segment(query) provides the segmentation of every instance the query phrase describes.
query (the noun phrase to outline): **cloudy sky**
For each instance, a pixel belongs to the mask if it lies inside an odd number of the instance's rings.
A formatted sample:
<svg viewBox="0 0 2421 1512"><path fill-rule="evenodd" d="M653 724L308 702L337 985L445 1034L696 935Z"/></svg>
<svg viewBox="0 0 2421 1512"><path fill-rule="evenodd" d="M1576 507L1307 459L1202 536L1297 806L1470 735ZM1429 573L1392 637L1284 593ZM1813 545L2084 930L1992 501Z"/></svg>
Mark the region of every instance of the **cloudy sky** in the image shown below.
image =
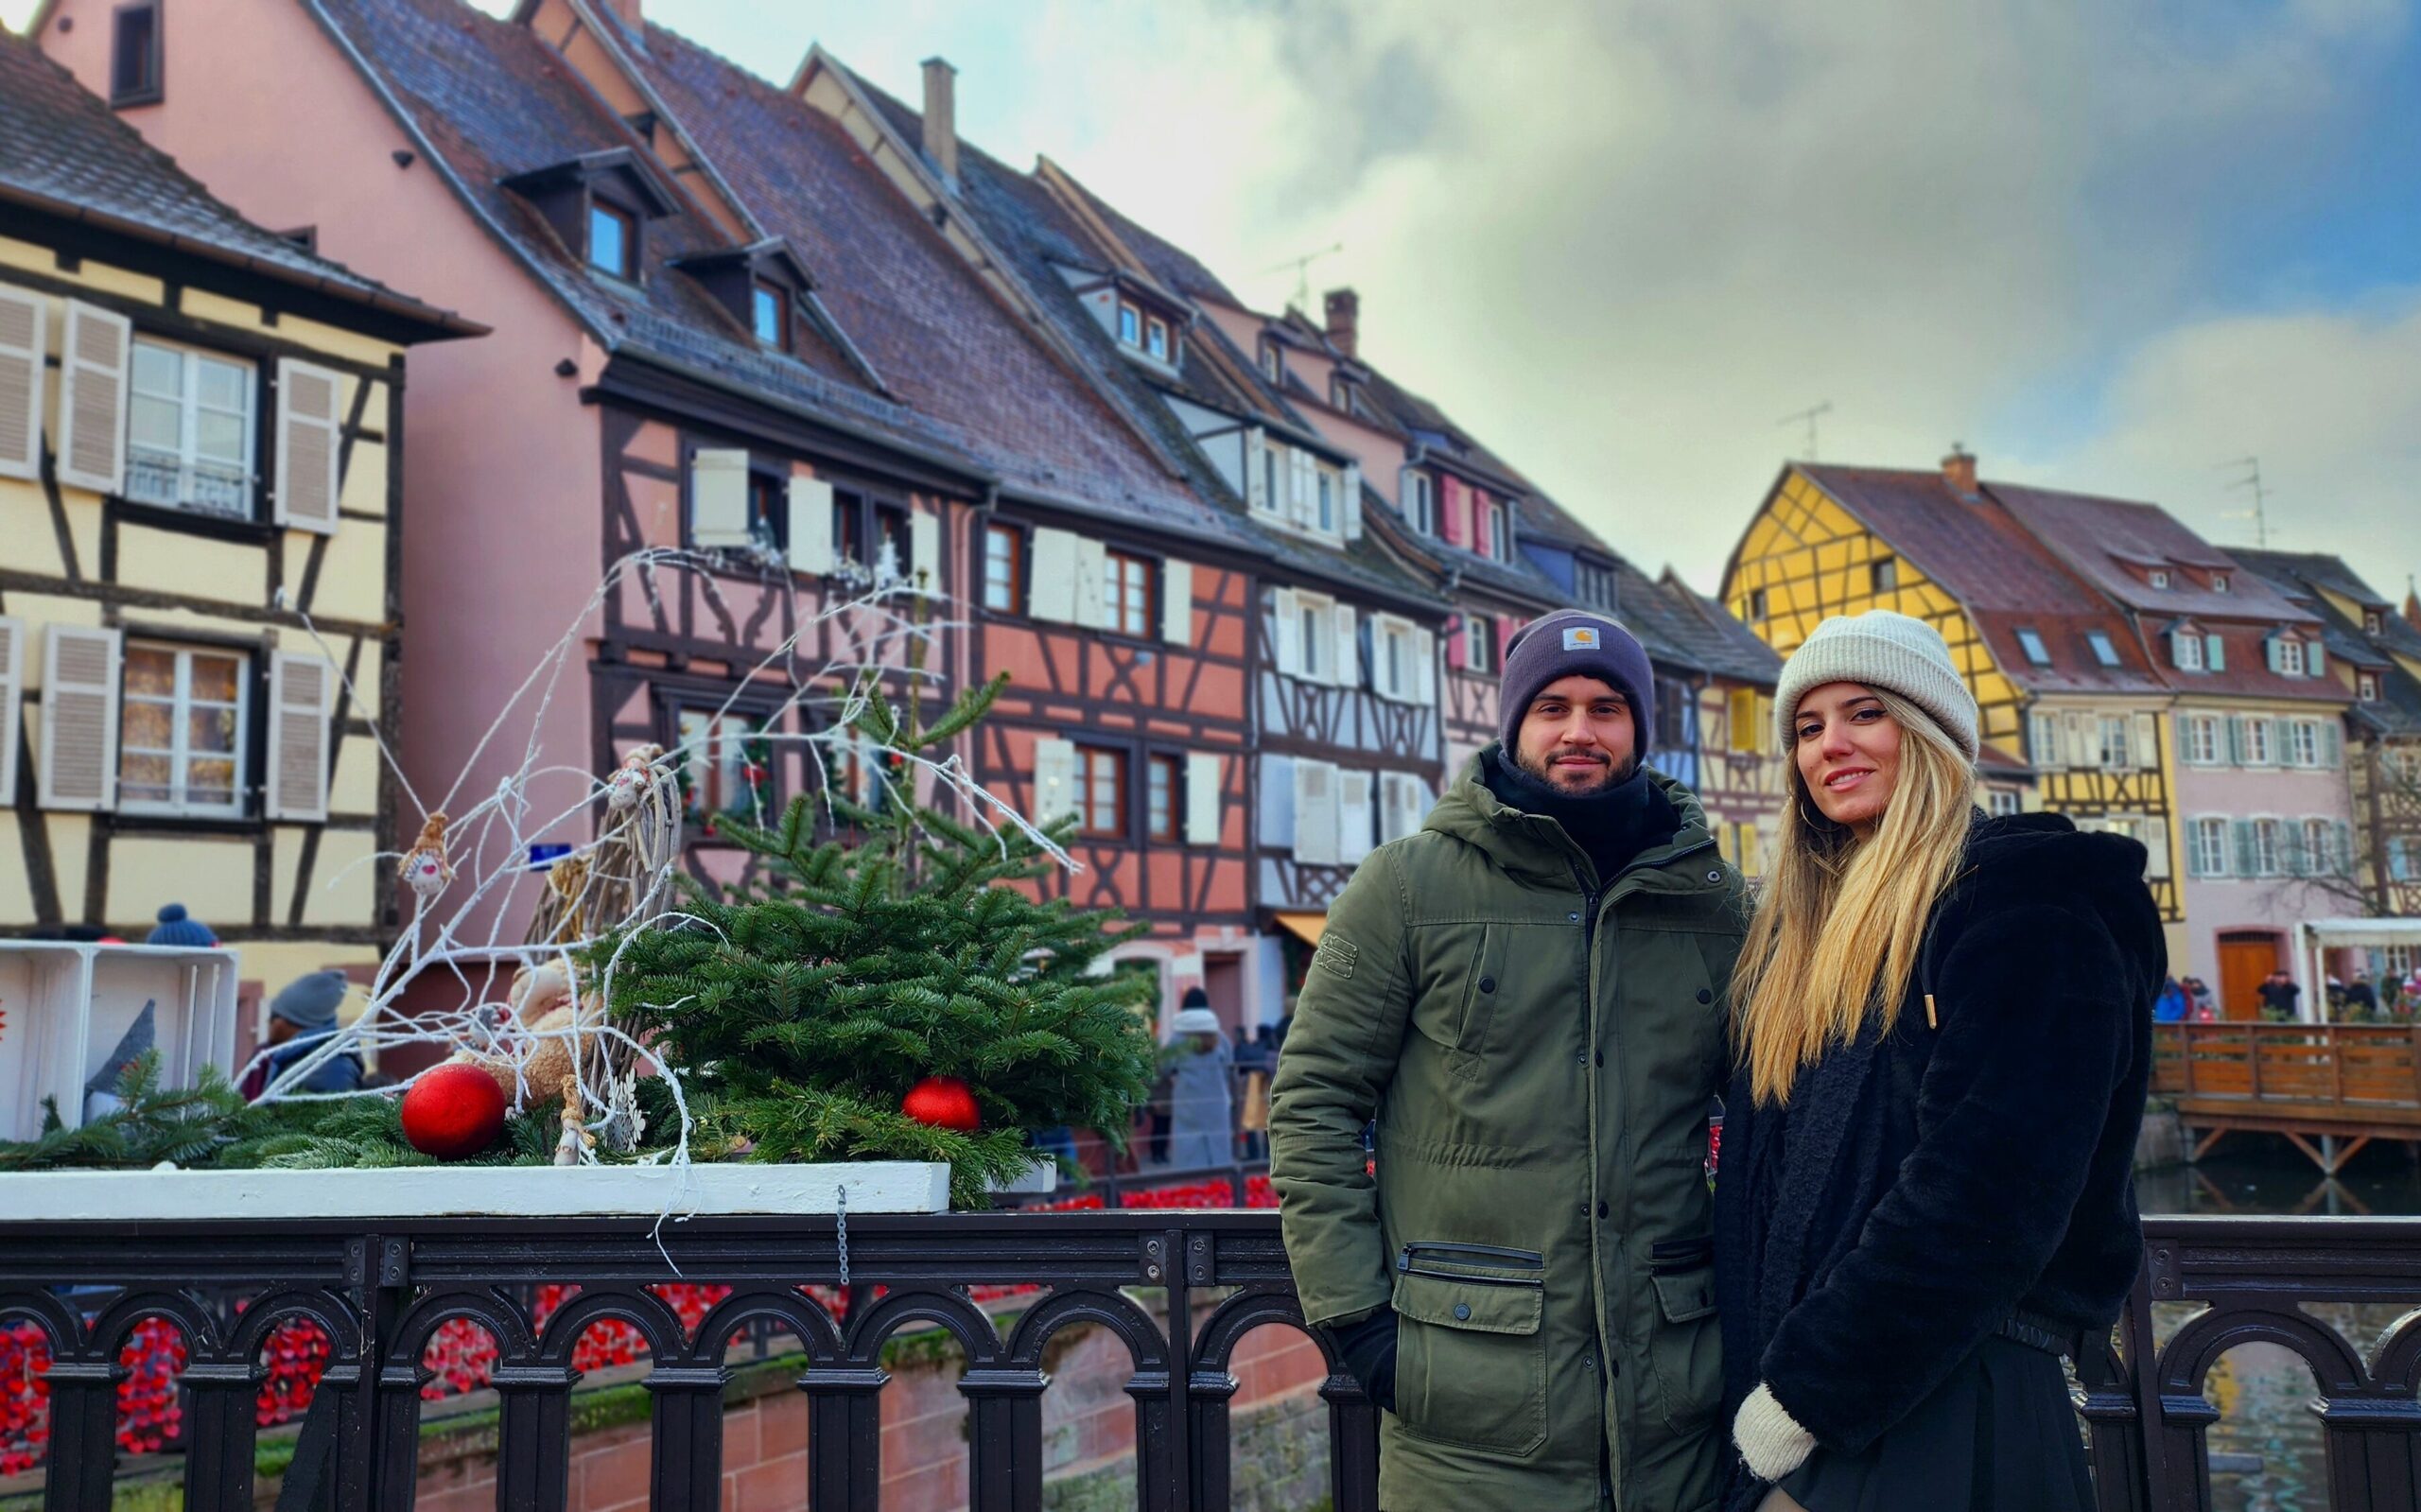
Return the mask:
<svg viewBox="0 0 2421 1512"><path fill-rule="evenodd" d="M2259 457L2274 547L2343 552L2383 591L2400 591L2421 555L2421 17L2395 0L1828 0L1824 5L1674 0L1472 6L1458 0L1051 0L778 4L769 0L644 0L652 17L773 78L786 78L811 39L911 100L925 56L957 63L962 131L1014 165L1046 152L1138 219L1196 252L1248 299L1273 308L1293 296L1292 256L1343 243L1311 267L1311 290L1348 282L1361 290L1366 353L1401 381L1434 397L1650 570L1668 560L1707 588L1782 460L1805 453L1806 428L1782 417L1827 401L1819 445L1824 460L1926 467L1956 439L1980 455L1984 475L2156 500L2214 541L2251 542L2237 459ZM21 22L30 0L0 0L0 15Z"/></svg>

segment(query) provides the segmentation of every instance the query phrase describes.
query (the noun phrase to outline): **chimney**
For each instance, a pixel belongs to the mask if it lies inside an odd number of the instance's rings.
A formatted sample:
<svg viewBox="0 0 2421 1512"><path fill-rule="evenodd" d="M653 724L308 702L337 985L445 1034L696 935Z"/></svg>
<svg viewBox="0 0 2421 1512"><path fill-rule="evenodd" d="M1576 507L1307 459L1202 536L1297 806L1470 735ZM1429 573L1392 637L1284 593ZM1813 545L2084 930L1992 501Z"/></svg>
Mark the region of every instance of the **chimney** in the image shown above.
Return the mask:
<svg viewBox="0 0 2421 1512"><path fill-rule="evenodd" d="M1342 287L1327 291L1324 296L1326 334L1331 343L1349 358L1355 358L1358 325L1358 295L1351 287Z"/></svg>
<svg viewBox="0 0 2421 1512"><path fill-rule="evenodd" d="M958 141L955 130L954 96L955 68L938 55L923 61L923 147L926 156L953 187L958 182Z"/></svg>
<svg viewBox="0 0 2421 1512"><path fill-rule="evenodd" d="M1963 497L1979 497L1977 476L1977 458L1958 443L1954 443L1950 454L1942 459L1941 465L1943 478L1952 490Z"/></svg>
<svg viewBox="0 0 2421 1512"><path fill-rule="evenodd" d="M628 29L636 36L644 37L643 0L603 0L604 7Z"/></svg>

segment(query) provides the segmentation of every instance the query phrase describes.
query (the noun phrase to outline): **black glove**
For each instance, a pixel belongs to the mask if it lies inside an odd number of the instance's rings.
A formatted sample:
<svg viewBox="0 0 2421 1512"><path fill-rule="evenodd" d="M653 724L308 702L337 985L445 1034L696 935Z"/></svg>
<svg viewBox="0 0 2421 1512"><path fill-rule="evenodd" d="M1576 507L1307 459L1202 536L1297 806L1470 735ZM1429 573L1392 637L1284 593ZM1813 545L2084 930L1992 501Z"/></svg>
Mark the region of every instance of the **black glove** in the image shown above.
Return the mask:
<svg viewBox="0 0 2421 1512"><path fill-rule="evenodd" d="M1398 1321L1391 1307L1383 1306L1368 1317L1329 1330L1336 1354L1346 1373L1355 1379L1375 1405L1388 1412L1396 1411L1395 1387Z"/></svg>

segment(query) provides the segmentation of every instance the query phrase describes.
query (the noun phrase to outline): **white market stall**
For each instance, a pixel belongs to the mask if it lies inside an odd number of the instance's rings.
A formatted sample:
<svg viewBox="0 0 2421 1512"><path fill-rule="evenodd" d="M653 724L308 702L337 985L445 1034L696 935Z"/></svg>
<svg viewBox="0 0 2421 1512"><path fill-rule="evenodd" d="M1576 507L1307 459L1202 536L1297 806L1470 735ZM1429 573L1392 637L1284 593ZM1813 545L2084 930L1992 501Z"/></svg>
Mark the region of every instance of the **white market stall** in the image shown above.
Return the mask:
<svg viewBox="0 0 2421 1512"><path fill-rule="evenodd" d="M2294 974L2301 988L2301 1017L2308 1022L2326 1022L2328 1009L2324 951L2341 948L2390 948L2421 949L2421 917L2378 917L2375 918L2338 918L2300 921L2293 929Z"/></svg>

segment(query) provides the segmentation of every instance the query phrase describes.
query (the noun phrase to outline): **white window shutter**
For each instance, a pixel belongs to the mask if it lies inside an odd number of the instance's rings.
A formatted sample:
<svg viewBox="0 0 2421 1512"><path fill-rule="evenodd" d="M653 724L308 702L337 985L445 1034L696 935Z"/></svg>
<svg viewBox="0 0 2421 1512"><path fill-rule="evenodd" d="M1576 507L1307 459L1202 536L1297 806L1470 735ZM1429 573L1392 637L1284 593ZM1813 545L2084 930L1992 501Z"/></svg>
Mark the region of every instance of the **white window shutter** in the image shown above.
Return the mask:
<svg viewBox="0 0 2421 1512"><path fill-rule="evenodd" d="M1338 844L1337 859L1341 864L1358 864L1373 848L1372 774L1367 772L1347 771L1339 773L1337 781Z"/></svg>
<svg viewBox="0 0 2421 1512"><path fill-rule="evenodd" d="M2324 642L2316 638L2307 642L2305 648L2307 675L2317 679L2326 674L2326 655Z"/></svg>
<svg viewBox="0 0 2421 1512"><path fill-rule="evenodd" d="M1108 623L1106 582L1106 547L1102 541L1080 536L1075 539L1075 586L1074 623L1100 629Z"/></svg>
<svg viewBox="0 0 2421 1512"><path fill-rule="evenodd" d="M1333 609L1334 654L1331 667L1332 683L1342 687L1359 687L1362 684L1361 661L1355 611L1352 606L1339 603Z"/></svg>
<svg viewBox="0 0 2421 1512"><path fill-rule="evenodd" d="M2149 816L2145 824L2143 837L2148 849L2147 877L2155 879L2165 879L2170 877L2172 865L2168 816Z"/></svg>
<svg viewBox="0 0 2421 1512"><path fill-rule="evenodd" d="M1301 668L1300 623L1299 602L1296 591L1290 588L1278 588L1273 595L1276 633L1274 652L1277 669L1283 675L1299 676Z"/></svg>
<svg viewBox="0 0 2421 1512"><path fill-rule="evenodd" d="M691 515L691 545L701 547L746 547L751 543L748 515L749 462L746 449L700 448L692 453L690 472Z"/></svg>
<svg viewBox="0 0 2421 1512"><path fill-rule="evenodd" d="M24 619L0 616L0 809L12 807L16 791L16 770L23 686L24 645L26 629Z"/></svg>
<svg viewBox="0 0 2421 1512"><path fill-rule="evenodd" d="M1034 756L1035 773L1034 822L1046 826L1078 811L1079 802L1076 791L1076 750L1071 741L1048 738L1036 740Z"/></svg>
<svg viewBox="0 0 2421 1512"><path fill-rule="evenodd" d="M340 409L341 382L337 373L307 363L282 358L277 366L275 448L276 485L272 518L280 525L331 534L338 529L341 415Z"/></svg>
<svg viewBox="0 0 2421 1512"><path fill-rule="evenodd" d="M131 323L127 318L79 302L69 301L61 346L61 410L58 476L63 482L107 494L118 494L122 488L126 444L128 383L131 368Z"/></svg>
<svg viewBox="0 0 2421 1512"><path fill-rule="evenodd" d="M1338 833L1337 811L1338 769L1332 763L1298 757L1294 764L1295 823L1293 848L1297 861L1306 864L1330 865L1337 863Z"/></svg>
<svg viewBox="0 0 2421 1512"><path fill-rule="evenodd" d="M2081 768L2099 765L2097 750L2090 749L2088 742L2096 738L2087 735L2083 721L2078 713L2071 711L2061 716L2066 766Z"/></svg>
<svg viewBox="0 0 2421 1512"><path fill-rule="evenodd" d="M2268 669L2273 674L2280 674L2282 670L2281 636L2275 634L2264 637L2263 644Z"/></svg>
<svg viewBox="0 0 2421 1512"><path fill-rule="evenodd" d="M1276 508L1276 502L1267 496L1266 447L1267 443L1264 431L1256 426L1245 432L1245 494L1249 510L1264 513Z"/></svg>
<svg viewBox="0 0 2421 1512"><path fill-rule="evenodd" d="M113 808L116 792L121 634L116 630L51 625L46 634L40 740L38 802L44 808L93 811Z"/></svg>
<svg viewBox="0 0 2421 1512"><path fill-rule="evenodd" d="M268 777L265 814L271 819L319 821L327 818L329 717L336 672L331 663L322 657L278 652L271 655L270 684Z"/></svg>
<svg viewBox="0 0 2421 1512"><path fill-rule="evenodd" d="M42 443L42 418L46 384L46 303L42 297L0 286L0 476L37 478Z"/></svg>
<svg viewBox="0 0 2421 1512"><path fill-rule="evenodd" d="M1437 698L1436 666L1436 636L1432 631L1422 628L1417 630L1413 637L1414 686L1414 701L1423 705L1434 704Z"/></svg>
<svg viewBox="0 0 2421 1512"><path fill-rule="evenodd" d="M2320 722L2319 737L2319 751L2322 766L2334 769L2343 764L2343 739L2341 727L2335 720L2325 719Z"/></svg>
<svg viewBox="0 0 2421 1512"><path fill-rule="evenodd" d="M2160 765L2157 749L2158 720L2151 712L2138 712L2133 715L2132 756L2134 767L2144 770L2156 770Z"/></svg>
<svg viewBox="0 0 2421 1512"><path fill-rule="evenodd" d="M1162 563L1161 636L1165 642L1176 645L1191 645L1193 615L1193 568L1191 562L1171 558Z"/></svg>
<svg viewBox="0 0 2421 1512"><path fill-rule="evenodd" d="M1216 845L1222 838L1222 799L1223 757L1213 753L1189 753L1186 758L1185 783L1186 843L1196 845Z"/></svg>
<svg viewBox="0 0 2421 1512"><path fill-rule="evenodd" d="M1343 479L1343 497L1340 502L1342 526L1345 539L1350 542L1360 539L1362 532L1362 496L1361 475L1358 463L1348 463Z"/></svg>
<svg viewBox="0 0 2421 1512"><path fill-rule="evenodd" d="M941 521L937 515L917 511L910 515L911 560L909 566L912 582L926 593L939 593L943 588L941 551Z"/></svg>
<svg viewBox="0 0 2421 1512"><path fill-rule="evenodd" d="M1291 446L1288 450L1290 485L1290 509L1287 515L1298 525L1309 524L1315 519L1315 466L1310 455Z"/></svg>
<svg viewBox="0 0 2421 1512"><path fill-rule="evenodd" d="M2225 647L2223 639L2217 633L2205 635L2205 669L2212 671L2226 671Z"/></svg>
<svg viewBox="0 0 2421 1512"><path fill-rule="evenodd" d="M833 513L833 489L829 480L795 475L787 479L785 500L788 565L793 572L812 576L826 576L835 569L832 536ZM742 468L740 514L745 525L745 472Z"/></svg>
<svg viewBox="0 0 2421 1512"><path fill-rule="evenodd" d="M1253 808L1259 845L1268 850L1290 851L1295 839L1294 758L1285 756L1263 755L1258 762L1258 788Z"/></svg>
<svg viewBox="0 0 2421 1512"><path fill-rule="evenodd" d="M1046 528L1034 530L1032 540L1032 570L1028 587L1028 612L1034 618L1066 624L1076 623L1078 599L1077 569L1078 539L1071 531ZM1094 592L1099 593L1098 581Z"/></svg>

